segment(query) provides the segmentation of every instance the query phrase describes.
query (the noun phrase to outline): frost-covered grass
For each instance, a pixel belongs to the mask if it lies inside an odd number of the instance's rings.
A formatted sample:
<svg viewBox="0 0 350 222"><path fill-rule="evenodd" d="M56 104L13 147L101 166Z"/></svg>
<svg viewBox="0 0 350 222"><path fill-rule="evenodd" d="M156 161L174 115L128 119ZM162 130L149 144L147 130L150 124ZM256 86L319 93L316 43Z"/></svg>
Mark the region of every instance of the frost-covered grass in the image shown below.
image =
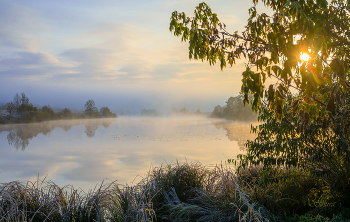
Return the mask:
<svg viewBox="0 0 350 222"><path fill-rule="evenodd" d="M306 174L281 174L280 177L294 177L288 179L266 184L260 173L261 168L257 167L237 173L235 169L228 166L219 166L208 168L203 166L199 163L173 163L154 168L137 184L133 186L124 186L114 182L104 183L90 192L85 192L70 185L60 187L51 181L40 181L21 183L16 181L0 184L0 221L189 221L300 221L345 221L349 213L347 209L332 218L325 215L317 215L321 208L309 206L304 202L305 198L309 198L314 187L312 178L308 178ZM301 216L293 215L299 212ZM306 213L300 209L306 209Z"/></svg>

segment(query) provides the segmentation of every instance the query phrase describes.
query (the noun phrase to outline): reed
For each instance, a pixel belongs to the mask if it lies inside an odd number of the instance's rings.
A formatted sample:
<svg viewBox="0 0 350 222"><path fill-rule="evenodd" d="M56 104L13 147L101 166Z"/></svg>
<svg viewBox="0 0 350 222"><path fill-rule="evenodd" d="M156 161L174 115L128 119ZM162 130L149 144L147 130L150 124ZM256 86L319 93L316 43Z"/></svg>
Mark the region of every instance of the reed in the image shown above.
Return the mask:
<svg viewBox="0 0 350 222"><path fill-rule="evenodd" d="M261 204L254 200L252 195L243 189L234 169L223 165L209 168L203 166L199 163L184 163L180 164L176 162L151 169L147 175L138 183L132 186L123 186L115 182L102 182L100 186L87 192L80 189L76 189L71 185L60 187L51 181L39 180L24 184L17 181L0 184L0 221L141 221L246 221L281 221L279 217L272 214Z"/></svg>
<svg viewBox="0 0 350 222"><path fill-rule="evenodd" d="M122 187L114 182L104 184L103 181L100 186L86 193L80 189L74 189L73 185L68 185L61 188L51 181L42 181L38 180L34 183L28 181L25 185L16 181L8 183L2 183L0 186L0 221L150 221L153 212L145 207L150 204L143 202L142 198L136 190L136 187L127 187L119 188Z"/></svg>

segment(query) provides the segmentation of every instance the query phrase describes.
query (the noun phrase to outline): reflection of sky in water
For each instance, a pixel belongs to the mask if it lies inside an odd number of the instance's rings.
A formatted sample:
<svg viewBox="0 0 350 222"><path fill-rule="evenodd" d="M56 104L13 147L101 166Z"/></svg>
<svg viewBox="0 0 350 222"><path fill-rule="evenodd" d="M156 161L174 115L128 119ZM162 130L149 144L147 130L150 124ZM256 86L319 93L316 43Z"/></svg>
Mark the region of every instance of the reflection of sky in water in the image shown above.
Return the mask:
<svg viewBox="0 0 350 222"><path fill-rule="evenodd" d="M230 158L235 158L237 154L242 153L237 143L241 140L246 140L249 136L250 125L234 123L225 120L209 119L201 117L177 118L120 117L116 119L77 120L54 121L32 124L0 125L0 182L9 182L15 180L26 181L35 179L39 173L43 177L47 174L49 179L60 185L70 184L85 189L92 188L104 179L117 180L123 184L132 182L137 175L144 176L152 165L157 166L165 162L180 161L199 161L206 165L213 165Z"/></svg>

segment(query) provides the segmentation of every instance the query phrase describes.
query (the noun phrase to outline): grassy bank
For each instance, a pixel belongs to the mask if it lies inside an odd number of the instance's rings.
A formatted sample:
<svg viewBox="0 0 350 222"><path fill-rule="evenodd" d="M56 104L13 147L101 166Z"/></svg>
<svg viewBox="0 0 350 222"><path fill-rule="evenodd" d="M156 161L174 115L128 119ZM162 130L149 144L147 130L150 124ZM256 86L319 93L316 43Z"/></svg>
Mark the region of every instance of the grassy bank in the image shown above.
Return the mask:
<svg viewBox="0 0 350 222"><path fill-rule="evenodd" d="M266 178L262 178L260 173L261 169L257 167L237 173L233 169L226 166L207 168L198 163L186 163L182 164L165 165L152 169L146 177L134 186L122 186L115 182L103 183L100 187L86 193L69 185L64 187L59 187L51 181L38 181L25 183L13 182L1 184L0 191L0 221L325 221L350 221L350 210L342 206L327 204L322 205L318 198L323 196L315 193L319 185L315 179L308 177L306 173L285 172L283 178L279 178L272 183L266 183ZM328 204L336 199L328 199ZM314 196L310 195L314 191Z"/></svg>

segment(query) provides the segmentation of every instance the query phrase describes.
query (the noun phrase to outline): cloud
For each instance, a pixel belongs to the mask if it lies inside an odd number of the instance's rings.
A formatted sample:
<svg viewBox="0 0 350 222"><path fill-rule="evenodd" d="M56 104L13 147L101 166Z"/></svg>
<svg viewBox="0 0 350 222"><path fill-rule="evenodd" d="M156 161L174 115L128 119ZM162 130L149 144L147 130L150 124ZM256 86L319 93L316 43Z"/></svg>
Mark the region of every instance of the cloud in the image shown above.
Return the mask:
<svg viewBox="0 0 350 222"><path fill-rule="evenodd" d="M63 89L69 94L92 95L99 93L105 97L113 95L122 95L127 99L130 94L149 104L153 104L161 98L167 103L186 101L186 104L191 104L190 100L197 101L201 98L226 98L238 92L241 84L241 73L244 67L241 63L233 67L221 71L219 65L211 66L205 61L188 60L188 42L181 42L181 38L174 36L169 30L169 18L173 10L185 11L188 15L192 14L194 8L199 3L195 1L142 1L138 4L118 1L111 1L100 3L93 1L84 2L80 1L51 2L38 0L28 1L14 1L8 2L0 0L0 19L5 22L0 23L0 45L3 49L0 53L0 81L10 83L0 89L0 94L13 96L13 92L22 91L30 86L35 89L37 95L41 95L40 90L55 92L57 100ZM235 26L242 26L243 17L239 16L234 12L245 10L238 7L249 3L223 0L224 7L218 2L214 0L207 2L224 22L231 27L227 30L236 30ZM164 104L158 104L159 108Z"/></svg>
<svg viewBox="0 0 350 222"><path fill-rule="evenodd" d="M80 49L73 49L69 50L62 54L63 56L67 57L71 60L78 64L74 69L80 72L81 73L87 73L85 74L94 73L92 74L101 73L105 73L110 71L113 70L113 51L105 49L97 48L84 48Z"/></svg>
<svg viewBox="0 0 350 222"><path fill-rule="evenodd" d="M146 79L156 81L164 81L169 80L178 76L178 72L187 72L184 70L192 66L192 69L197 69L201 63L190 62L187 58L187 47L185 43L177 47L173 45L174 40L164 40L162 34L148 30L148 29L125 23L107 23L101 24L92 31L77 38L71 41L72 44L82 38L84 42L96 43L86 47L70 49L60 55L78 64L73 70L76 73L80 73L88 78L100 79L101 80L114 78L119 81L136 81L135 79L142 80Z"/></svg>
<svg viewBox="0 0 350 222"><path fill-rule="evenodd" d="M67 63L61 63L58 59L51 55L47 53L43 52L31 52L22 51L18 52L14 52L12 56L5 57L0 59L0 75L3 77L10 77L14 78L23 77L39 77L43 78L44 77L48 78L55 74L63 74L72 72L70 69L71 65Z"/></svg>
<svg viewBox="0 0 350 222"><path fill-rule="evenodd" d="M46 41L41 37L37 34L41 32L47 31L48 26L46 24L46 20L42 17L40 12L25 6L11 3L4 1L0 1L0 20L2 21L0 27L0 46L7 48L12 48L16 50L22 50L35 51Z"/></svg>
<svg viewBox="0 0 350 222"><path fill-rule="evenodd" d="M58 66L59 65L59 61L53 56L49 54L41 52L34 53L22 51L23 52L15 52L13 56L12 57L8 57L0 60L0 63L1 67L6 68L13 68L17 67L30 68L43 66L48 65Z"/></svg>
<svg viewBox="0 0 350 222"><path fill-rule="evenodd" d="M101 81L105 80L129 82L141 81L156 84L157 82L172 81L172 79L179 78L179 81L190 80L203 80L203 73L210 75L208 71L207 66L200 63L192 62L187 59L187 43L180 43L179 38L172 37L168 37L173 35L164 27L164 32L149 26L152 17L149 12L145 19L140 21L136 24L124 21L116 22L112 22L100 21L90 26L90 31L72 36L68 41L64 43L63 52L46 53L45 51L37 49L36 52L22 51L15 53L12 52L12 56L3 55L0 61L0 69L2 75L17 77L40 77L55 80L74 79L86 82L89 81ZM7 4L6 8L11 8L12 12L18 16L17 22L9 15L3 15L10 18L11 23L18 26L22 25L24 19L28 16L27 26L31 27L38 20L42 20L40 25L44 28L39 30L45 30L47 18L40 19L39 15L33 15L35 11L27 7L13 4ZM14 33L14 29L6 26L10 33ZM159 10L155 13L159 15L165 14ZM24 29L23 33L32 33ZM141 12L136 9L136 15ZM162 8L162 4L158 7Z"/></svg>
<svg viewBox="0 0 350 222"><path fill-rule="evenodd" d="M88 78L98 77L102 79L108 79L120 75L124 75L124 80L126 75L131 78L135 76L144 75L150 72L148 65L147 57L143 56L142 43L143 39L139 37L140 33L136 31L138 28L129 24L119 23L101 23L93 31L77 37L75 39L71 39L69 44L73 44L80 41L81 38L83 42L79 44L84 47L70 49L59 55L77 64L73 69L74 72L84 74Z"/></svg>
<svg viewBox="0 0 350 222"><path fill-rule="evenodd" d="M0 46L3 49L0 53L0 77L17 79L21 78L26 79L45 78L49 78L56 74L72 73L73 71L68 68L73 66L67 62L63 63L52 53L48 53L44 48L47 43L47 39L44 36L48 34L50 30L48 23L48 19L45 18L44 14L37 10L24 5L2 1L0 0L0 19L2 22L0 26Z"/></svg>

